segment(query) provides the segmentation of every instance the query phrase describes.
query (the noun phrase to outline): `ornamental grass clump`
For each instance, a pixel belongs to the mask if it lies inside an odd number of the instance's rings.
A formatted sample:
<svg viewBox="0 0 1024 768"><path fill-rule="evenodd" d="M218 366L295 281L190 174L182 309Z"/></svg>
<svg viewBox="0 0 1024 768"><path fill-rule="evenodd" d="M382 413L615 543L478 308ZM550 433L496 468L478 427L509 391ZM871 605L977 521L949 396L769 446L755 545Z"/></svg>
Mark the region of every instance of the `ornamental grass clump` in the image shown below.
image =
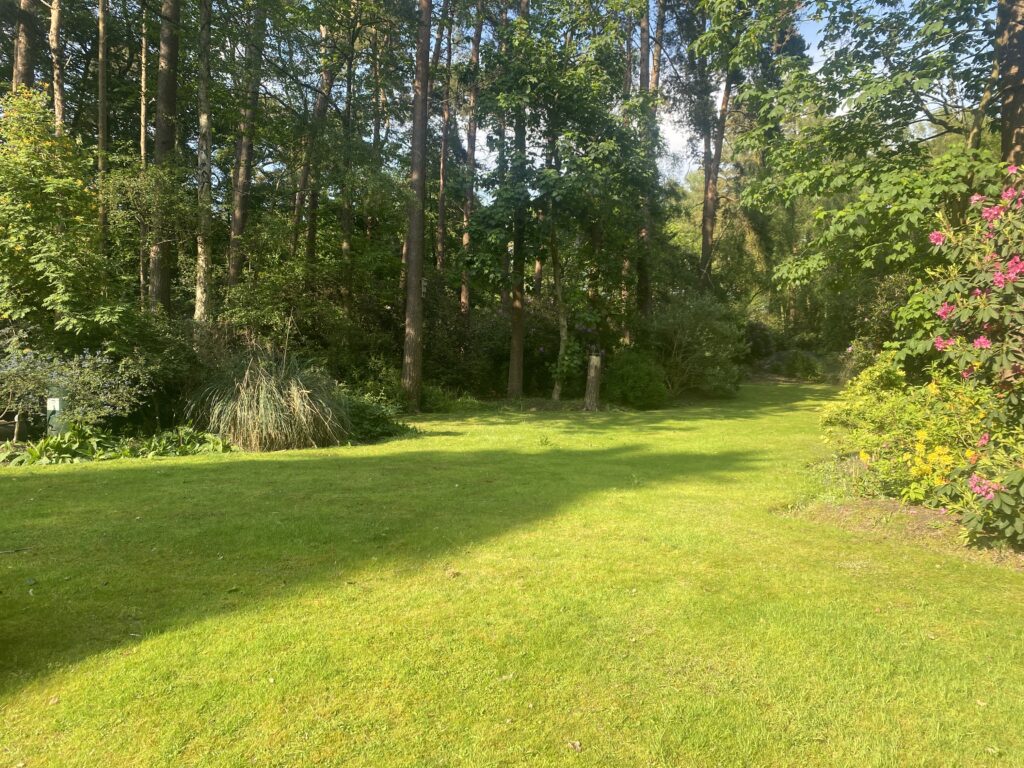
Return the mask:
<svg viewBox="0 0 1024 768"><path fill-rule="evenodd" d="M303 366L288 356L277 358L265 352L256 352L232 371L202 390L192 403L190 414L193 419L242 450L257 452L329 446L346 442L350 430L344 400L336 394L335 383L315 369Z"/></svg>

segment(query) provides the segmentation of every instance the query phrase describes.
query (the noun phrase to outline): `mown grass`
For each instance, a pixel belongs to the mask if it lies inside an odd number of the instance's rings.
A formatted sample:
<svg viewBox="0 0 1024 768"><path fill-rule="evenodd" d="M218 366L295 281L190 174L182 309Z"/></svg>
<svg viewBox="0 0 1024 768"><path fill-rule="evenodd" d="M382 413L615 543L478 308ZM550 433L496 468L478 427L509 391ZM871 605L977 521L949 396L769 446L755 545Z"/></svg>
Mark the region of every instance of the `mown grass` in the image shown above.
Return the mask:
<svg viewBox="0 0 1024 768"><path fill-rule="evenodd" d="M263 455L233 455L0 471L0 551L30 548L0 556L0 766L395 766L1024 765L1023 574L815 520L776 514L814 491L807 463L822 453L815 412L828 389L757 384L732 401L650 413L492 412L422 420L422 437L374 446Z"/></svg>

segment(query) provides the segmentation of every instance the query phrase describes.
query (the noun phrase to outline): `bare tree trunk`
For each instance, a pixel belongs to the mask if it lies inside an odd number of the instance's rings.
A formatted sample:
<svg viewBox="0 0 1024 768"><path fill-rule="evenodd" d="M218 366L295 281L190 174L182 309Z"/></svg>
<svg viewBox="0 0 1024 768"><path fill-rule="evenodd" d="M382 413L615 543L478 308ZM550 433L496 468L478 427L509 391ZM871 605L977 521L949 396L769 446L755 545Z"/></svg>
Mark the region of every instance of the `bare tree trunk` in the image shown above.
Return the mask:
<svg viewBox="0 0 1024 768"><path fill-rule="evenodd" d="M650 79L650 29L649 0L645 0L644 4L644 8L639 21L639 30L640 34L639 47L639 88L642 93L646 93L649 89Z"/></svg>
<svg viewBox="0 0 1024 768"><path fill-rule="evenodd" d="M651 78L651 89L657 94L660 88L660 77L662 60L663 42L666 15L665 0L656 0L656 17L654 39L652 49Z"/></svg>
<svg viewBox="0 0 1024 768"><path fill-rule="evenodd" d="M139 147L140 165L144 170L147 165L148 113L148 37L145 6L143 7L141 25L140 60L140 90L139 113Z"/></svg>
<svg viewBox="0 0 1024 768"><path fill-rule="evenodd" d="M447 234L447 199L446 195L449 136L451 121L451 96L452 32L453 21L449 18L446 35L446 48L445 79L442 98L442 117L439 166L438 215L436 243L436 269L443 272L446 256Z"/></svg>
<svg viewBox="0 0 1024 768"><path fill-rule="evenodd" d="M313 155L315 148L314 134L318 132L319 124L325 117L328 104L328 96L333 87L334 78L333 67L328 67L329 41L327 27L320 26L320 79L308 125L308 130L302 141L302 156L296 186L292 215L291 238L291 255L296 255L306 201L309 194L309 188Z"/></svg>
<svg viewBox="0 0 1024 768"><path fill-rule="evenodd" d="M632 93L633 75L633 36L634 22L631 14L627 14L623 21L623 28L625 40L625 73L623 85L623 98L628 99Z"/></svg>
<svg viewBox="0 0 1024 768"><path fill-rule="evenodd" d="M525 338L524 300L525 296L524 271L525 267L525 240L527 221L527 211L526 206L528 191L526 182L527 164L526 150L527 146L526 114L524 106L517 106L513 117L514 151L512 167L516 198L515 208L513 215L510 312L511 326L510 353L507 395L509 399L520 399L523 394ZM519 0L519 20L526 20L529 12L529 0Z"/></svg>
<svg viewBox="0 0 1024 768"><path fill-rule="evenodd" d="M318 194L314 194L313 188L316 182L316 172L318 145L319 138L330 102L336 76L336 68L333 49L333 42L326 27L321 27L321 67L318 91L315 99L309 127L303 146L303 157L299 175L292 224L292 254L296 252L303 214L308 199L310 210L307 214L306 247L306 263L307 273L312 270L316 249L316 212L312 210L318 205Z"/></svg>
<svg viewBox="0 0 1024 768"><path fill-rule="evenodd" d="M602 363L600 354L596 353L591 353L588 360L588 365L584 405L584 410L593 412L599 409L600 394L601 372Z"/></svg>
<svg viewBox="0 0 1024 768"><path fill-rule="evenodd" d="M141 7L141 16L140 31L141 35L140 52L139 126L139 146L140 168L143 172L147 169L148 109L147 82L148 78L148 38L145 3ZM145 306L147 302L146 288L148 250L147 241L149 236L147 221L143 218L140 222L139 254L138 263L138 281L140 305Z"/></svg>
<svg viewBox="0 0 1024 768"><path fill-rule="evenodd" d="M402 386L408 407L414 412L419 410L422 384L423 326L423 284L426 184L426 153L429 91L431 0L417 0L418 8L417 38L411 147L410 204L406 259L406 298L405 331L402 376Z"/></svg>
<svg viewBox="0 0 1024 768"><path fill-rule="evenodd" d="M477 0L475 23L471 45L469 65L471 81L468 99L467 148L466 162L468 173L468 180L463 209L462 259L463 263L461 276L460 309L463 315L468 315L470 308L470 286L468 265L469 253L471 242L470 229L475 193L476 172L477 104L479 93L479 63L484 14L483 0Z"/></svg>
<svg viewBox="0 0 1024 768"><path fill-rule="evenodd" d="M31 28L35 21L35 17L33 9L33 0L18 0L18 8L16 14L15 34L12 79L12 91L16 91L20 86L31 87L34 82L34 54Z"/></svg>
<svg viewBox="0 0 1024 768"><path fill-rule="evenodd" d="M1024 163L1024 0L999 0L997 14L996 44L998 53L998 76L1001 101L1001 147L1003 160L1014 165Z"/></svg>
<svg viewBox="0 0 1024 768"><path fill-rule="evenodd" d="M642 318L647 319L651 313L651 283L650 279L651 233L652 221L649 189L644 192L642 203L642 223L639 235L640 245L636 263L637 291L637 307ZM649 0L645 0L643 12L640 19L640 47L639 90L644 95L650 94L650 33ZM649 150L653 153L655 145L655 118L653 105L648 105L648 112L644 117L648 124L644 126L649 142ZM651 173L656 174L656 164L652 163Z"/></svg>
<svg viewBox="0 0 1024 768"><path fill-rule="evenodd" d="M209 319L210 307L210 272L212 260L209 240L211 223L212 132L209 95L212 0L200 0L200 23L198 47L198 116L199 132L197 148L198 204L197 254L194 319L198 323L204 323Z"/></svg>
<svg viewBox="0 0 1024 768"><path fill-rule="evenodd" d="M551 265L554 297L559 333L559 344L555 380L552 392L552 400L560 400L566 370L570 338L569 338L568 315L564 300L563 277L559 248L557 218L554 199L549 202L548 213L548 254ZM560 161L555 140L549 141L548 166L556 171L560 171Z"/></svg>
<svg viewBox="0 0 1024 768"><path fill-rule="evenodd" d="M156 119L153 150L153 163L157 166L165 166L173 156L176 141L177 103L177 74L179 47L180 0L163 0L161 11L160 46L156 107ZM153 227L154 241L150 248L149 261L149 303L151 310L170 309L170 286L169 252L170 244L163 217L158 206L153 217Z"/></svg>
<svg viewBox="0 0 1024 768"><path fill-rule="evenodd" d="M346 99L343 117L343 135L344 143L342 167L342 182L340 199L341 251L343 262L347 272L351 267L351 244L354 226L353 219L352 172L352 158L354 138L354 119L355 97L354 93L355 55L356 36L354 32L346 64ZM351 280L345 280L346 293L351 284Z"/></svg>
<svg viewBox="0 0 1024 768"><path fill-rule="evenodd" d="M713 125L710 146L706 145L704 174L705 176L701 235L702 233L700 268L700 278L703 283L710 284L711 276L714 236L717 219L718 199L718 185L722 154L731 94L734 83L734 75L730 70L724 81L720 106Z"/></svg>
<svg viewBox="0 0 1024 768"><path fill-rule="evenodd" d="M52 85L55 120L55 131L57 135L62 135L64 127L65 117L64 64L61 40L61 19L62 11L61 0L50 0L50 25L48 39L52 63L53 79Z"/></svg>
<svg viewBox="0 0 1024 768"><path fill-rule="evenodd" d="M107 82L108 78L108 0L99 0L98 4L97 101L97 162L101 192L106 179L109 165L108 150L109 135L108 120L109 111ZM102 193L98 210L101 252L105 254L108 236L108 214ZM51 31L51 46L53 45L52 30ZM57 97L55 88L55 105Z"/></svg>
<svg viewBox="0 0 1024 768"><path fill-rule="evenodd" d="M232 190L231 224L227 260L228 264L227 283L233 286L240 281L243 263L243 248L242 241L247 222L253 160L253 144L262 75L263 48L267 29L266 9L264 3L255 3L254 36L247 44L246 61L248 74L247 91L239 128L239 149L237 157L237 169Z"/></svg>

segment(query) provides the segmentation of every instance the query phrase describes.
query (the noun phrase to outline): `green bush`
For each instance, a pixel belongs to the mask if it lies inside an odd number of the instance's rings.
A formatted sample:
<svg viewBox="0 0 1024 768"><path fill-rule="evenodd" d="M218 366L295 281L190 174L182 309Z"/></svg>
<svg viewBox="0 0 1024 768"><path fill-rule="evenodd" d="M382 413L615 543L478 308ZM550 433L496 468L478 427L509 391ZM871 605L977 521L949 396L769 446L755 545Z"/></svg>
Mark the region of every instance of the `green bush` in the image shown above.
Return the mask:
<svg viewBox="0 0 1024 768"><path fill-rule="evenodd" d="M37 413L42 410L44 397L59 395L64 399L64 419L69 422L92 425L130 414L140 405L150 386L147 372L137 361L130 359L117 360L109 354L87 351L73 356L33 350L22 335L8 334L4 346L0 351L0 413Z"/></svg>
<svg viewBox="0 0 1024 768"><path fill-rule="evenodd" d="M690 297L679 298L660 306L649 328L649 346L665 372L669 393L673 397L689 391L711 396L727 396L736 393L742 374L741 364L748 352L744 321L732 308L712 296L698 294Z"/></svg>
<svg viewBox="0 0 1024 768"><path fill-rule="evenodd" d="M371 443L411 433L412 428L401 422L399 409L395 406L385 402L378 401L364 394L354 393L340 387L338 397L345 405L349 427L348 438L351 443Z"/></svg>
<svg viewBox="0 0 1024 768"><path fill-rule="evenodd" d="M335 383L316 369L302 366L292 357L276 357L264 352L257 351L202 390L193 401L189 413L193 420L242 449L252 451L267 451L335 445L345 442L351 433L344 400L338 396Z"/></svg>
<svg viewBox="0 0 1024 768"><path fill-rule="evenodd" d="M792 349L778 352L769 359L764 366L764 371L783 377L805 381L820 381L823 377L823 368L819 359L813 354L801 349Z"/></svg>
<svg viewBox="0 0 1024 768"><path fill-rule="evenodd" d="M669 393L666 383L666 372L659 362L648 352L633 348L626 348L615 353L610 362L604 380L605 397L609 402L640 409L650 409L662 407L667 403Z"/></svg>

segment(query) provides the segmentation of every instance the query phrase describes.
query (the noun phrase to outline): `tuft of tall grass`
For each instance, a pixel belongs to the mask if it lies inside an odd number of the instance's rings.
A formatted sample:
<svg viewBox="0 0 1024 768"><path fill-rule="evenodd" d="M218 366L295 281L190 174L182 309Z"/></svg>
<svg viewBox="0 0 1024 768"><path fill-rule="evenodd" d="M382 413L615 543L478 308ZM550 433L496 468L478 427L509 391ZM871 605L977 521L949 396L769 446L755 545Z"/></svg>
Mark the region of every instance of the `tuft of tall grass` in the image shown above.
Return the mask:
<svg viewBox="0 0 1024 768"><path fill-rule="evenodd" d="M335 383L314 369L305 367L288 355L278 357L256 350L246 361L202 390L190 405L190 418L243 450L260 452L336 445L346 441L349 433L349 421L344 399L337 395Z"/></svg>

